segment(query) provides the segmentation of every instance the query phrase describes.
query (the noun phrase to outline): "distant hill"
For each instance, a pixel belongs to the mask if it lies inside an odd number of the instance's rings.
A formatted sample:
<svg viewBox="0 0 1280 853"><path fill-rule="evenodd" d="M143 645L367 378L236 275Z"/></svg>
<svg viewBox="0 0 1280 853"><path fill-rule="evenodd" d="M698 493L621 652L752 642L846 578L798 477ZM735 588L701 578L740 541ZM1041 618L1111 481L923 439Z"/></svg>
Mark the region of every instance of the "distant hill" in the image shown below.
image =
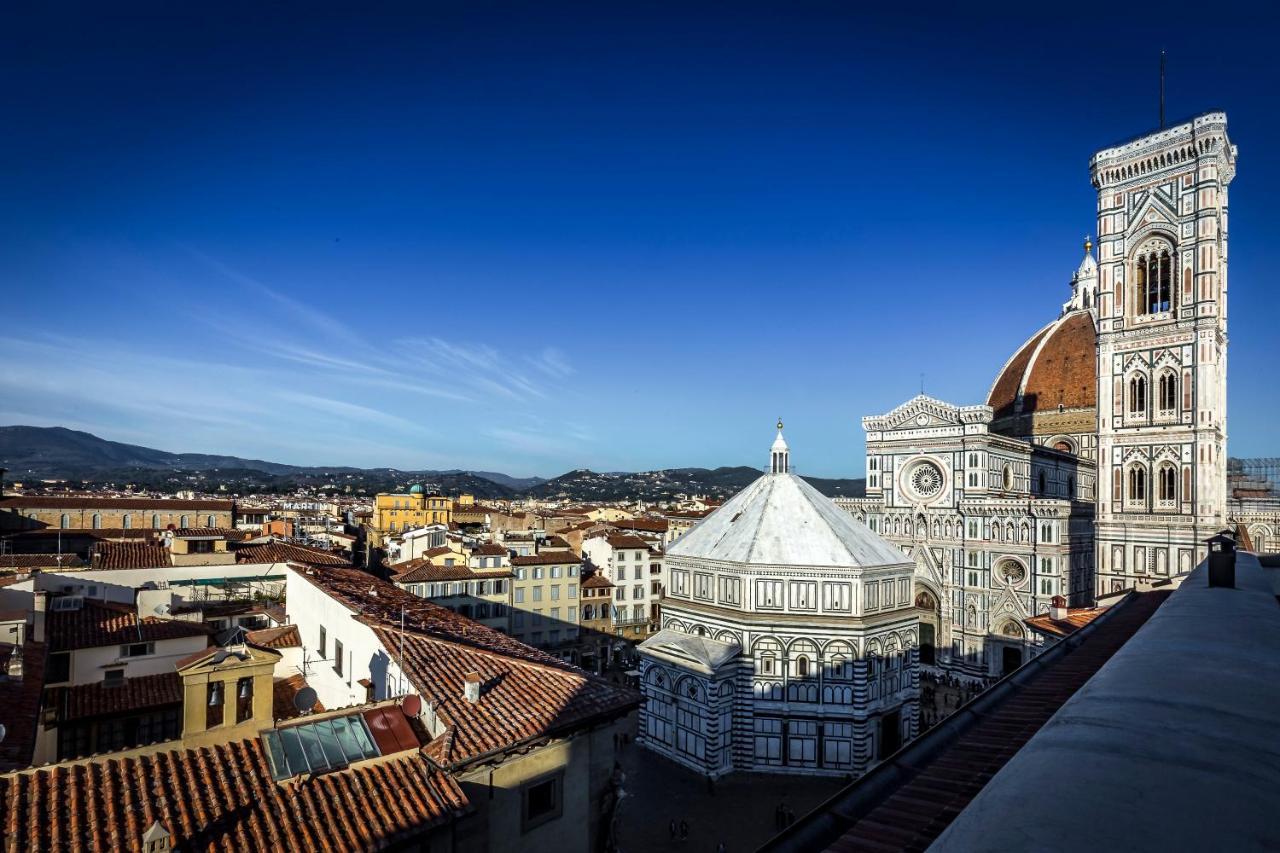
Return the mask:
<svg viewBox="0 0 1280 853"><path fill-rule="evenodd" d="M63 480L93 484L133 485L163 491L191 490L234 494L291 492L299 488L337 490L360 494L402 490L417 482L427 490L450 494L469 493L483 499L523 497L564 498L580 501L606 501L633 498L656 500L686 493L728 498L762 473L752 467L684 468L644 472L599 474L582 468L549 480L538 477L519 478L496 472L454 470L440 471L407 471L389 468L364 469L345 466L297 466L231 456L170 452L105 440L89 433L60 427L0 426L0 467L8 468L7 480ZM819 490L830 496L862 496L864 481L805 477Z"/></svg>
<svg viewBox="0 0 1280 853"><path fill-rule="evenodd" d="M552 498L560 497L586 501L609 501L633 497L648 500L667 499L679 494L691 495L696 494L720 498L730 497L762 475L761 469L744 466L712 468L684 468L632 473L599 473L584 469L572 471L526 490L525 494L533 497ZM865 494L865 482L861 479L831 479L804 477L819 491L829 496L860 497Z"/></svg>

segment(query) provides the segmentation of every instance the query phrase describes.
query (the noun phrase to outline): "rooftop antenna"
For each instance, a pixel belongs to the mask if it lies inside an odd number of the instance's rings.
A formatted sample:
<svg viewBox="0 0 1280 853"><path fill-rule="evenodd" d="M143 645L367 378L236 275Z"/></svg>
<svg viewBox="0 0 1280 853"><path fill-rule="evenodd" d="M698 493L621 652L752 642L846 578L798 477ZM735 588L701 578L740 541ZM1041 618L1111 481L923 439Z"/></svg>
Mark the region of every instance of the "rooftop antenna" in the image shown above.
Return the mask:
<svg viewBox="0 0 1280 853"><path fill-rule="evenodd" d="M924 393L924 382L925 374L922 372L920 375L920 393L923 397Z"/></svg>
<svg viewBox="0 0 1280 853"><path fill-rule="evenodd" d="M1160 94L1159 117L1161 130L1165 129L1165 82L1166 60L1166 51L1162 49L1160 57Z"/></svg>

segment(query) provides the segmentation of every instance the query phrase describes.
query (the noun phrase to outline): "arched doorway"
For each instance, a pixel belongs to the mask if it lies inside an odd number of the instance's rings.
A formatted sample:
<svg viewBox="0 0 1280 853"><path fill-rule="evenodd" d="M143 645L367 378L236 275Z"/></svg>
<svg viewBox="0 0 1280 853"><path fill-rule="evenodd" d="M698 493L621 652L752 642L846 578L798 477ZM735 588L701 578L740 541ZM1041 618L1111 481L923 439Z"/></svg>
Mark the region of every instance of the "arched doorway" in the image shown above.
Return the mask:
<svg viewBox="0 0 1280 853"><path fill-rule="evenodd" d="M937 598L932 591L917 584L914 604L920 628L919 649L919 663L926 665L936 665L936 646L940 625L940 606Z"/></svg>

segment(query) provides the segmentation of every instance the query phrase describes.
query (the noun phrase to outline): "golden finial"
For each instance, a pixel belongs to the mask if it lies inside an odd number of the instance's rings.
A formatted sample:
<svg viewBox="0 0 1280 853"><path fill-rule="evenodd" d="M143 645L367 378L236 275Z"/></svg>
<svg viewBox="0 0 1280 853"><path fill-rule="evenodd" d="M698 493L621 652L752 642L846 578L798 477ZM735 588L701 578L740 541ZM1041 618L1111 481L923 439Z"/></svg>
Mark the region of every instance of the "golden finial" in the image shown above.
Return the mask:
<svg viewBox="0 0 1280 853"><path fill-rule="evenodd" d="M1086 235L1084 243L1084 247L1086 254L1090 254L1092 247L1091 235Z"/></svg>
<svg viewBox="0 0 1280 853"><path fill-rule="evenodd" d="M783 429L783 422L781 417L780 416L777 422L777 427L778 431L782 431Z"/></svg>

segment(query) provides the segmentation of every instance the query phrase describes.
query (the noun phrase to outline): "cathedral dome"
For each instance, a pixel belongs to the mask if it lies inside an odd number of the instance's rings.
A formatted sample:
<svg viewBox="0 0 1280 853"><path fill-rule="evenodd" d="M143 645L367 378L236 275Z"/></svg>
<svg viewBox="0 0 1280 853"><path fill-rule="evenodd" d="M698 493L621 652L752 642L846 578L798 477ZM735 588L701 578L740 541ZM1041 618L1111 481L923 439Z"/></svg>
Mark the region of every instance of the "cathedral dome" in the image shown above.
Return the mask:
<svg viewBox="0 0 1280 853"><path fill-rule="evenodd" d="M796 474L783 471L765 474L706 517L667 549L668 557L758 565L853 568L903 565L908 558Z"/></svg>
<svg viewBox="0 0 1280 853"><path fill-rule="evenodd" d="M994 411L993 430L1018 435L1046 434L1061 431L1053 422L1041 422L1039 416L1067 412L1096 411L1097 399L1096 364L1097 334L1093 317L1088 309L1080 309L1068 312L1039 331L1020 347L1004 366L990 390L987 403ZM1015 426L1013 420L1022 421Z"/></svg>

